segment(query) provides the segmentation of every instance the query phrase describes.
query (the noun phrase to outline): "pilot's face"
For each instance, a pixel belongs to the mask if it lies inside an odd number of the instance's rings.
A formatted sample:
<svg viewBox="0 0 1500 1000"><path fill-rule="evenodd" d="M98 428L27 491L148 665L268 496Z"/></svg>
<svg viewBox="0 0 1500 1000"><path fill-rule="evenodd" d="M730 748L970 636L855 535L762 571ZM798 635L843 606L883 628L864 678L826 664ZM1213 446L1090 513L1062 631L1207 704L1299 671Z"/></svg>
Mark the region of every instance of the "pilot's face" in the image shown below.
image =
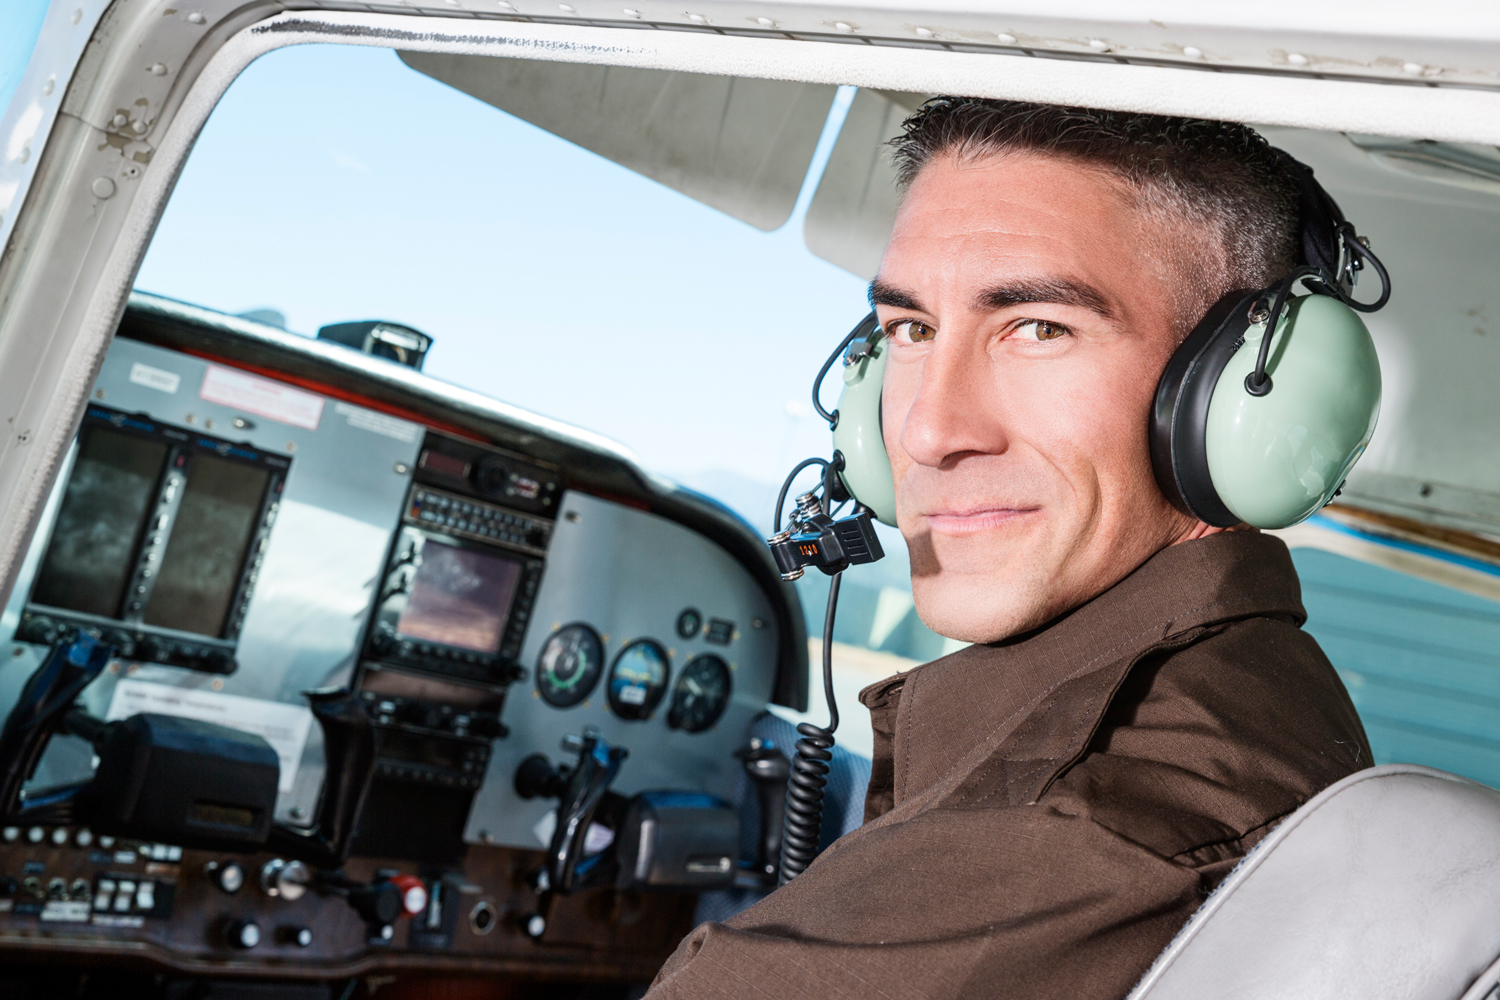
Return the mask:
<svg viewBox="0 0 1500 1000"><path fill-rule="evenodd" d="M1170 234L1136 208L1118 181L1096 170L1029 154L965 161L940 156L921 171L905 198L873 292L880 320L892 340L883 393L883 428L895 478L899 526L910 547L915 604L923 620L941 634L968 641L995 641L1041 624L1109 588L1158 550L1206 528L1170 507L1153 480L1147 437L1148 415L1158 377L1179 340L1171 275L1162 252Z"/></svg>

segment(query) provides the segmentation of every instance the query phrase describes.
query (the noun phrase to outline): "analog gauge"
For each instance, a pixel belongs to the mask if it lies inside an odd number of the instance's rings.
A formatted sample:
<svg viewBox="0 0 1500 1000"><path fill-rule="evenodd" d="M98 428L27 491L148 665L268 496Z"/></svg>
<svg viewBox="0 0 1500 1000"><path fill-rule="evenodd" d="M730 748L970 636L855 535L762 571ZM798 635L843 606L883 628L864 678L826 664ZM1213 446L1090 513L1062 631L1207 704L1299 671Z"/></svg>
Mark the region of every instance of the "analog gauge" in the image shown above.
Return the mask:
<svg viewBox="0 0 1500 1000"><path fill-rule="evenodd" d="M611 668L607 686L609 703L616 715L625 720L643 720L649 718L665 694L669 672L668 655L660 644L651 639L641 639L627 645L616 657Z"/></svg>
<svg viewBox="0 0 1500 1000"><path fill-rule="evenodd" d="M724 660L714 654L704 654L693 659L684 666L674 687L667 718L668 725L694 733L703 731L713 726L720 719L728 704L731 691L731 672Z"/></svg>
<svg viewBox="0 0 1500 1000"><path fill-rule="evenodd" d="M683 610L677 619L676 626L677 635L684 639L691 639L696 637L701 630L702 624L702 614L695 608L690 607Z"/></svg>
<svg viewBox="0 0 1500 1000"><path fill-rule="evenodd" d="M590 695L602 674L604 658L602 641L594 629L584 624L571 624L551 634L541 650L536 671L537 690L542 698L551 705L561 708L577 705Z"/></svg>

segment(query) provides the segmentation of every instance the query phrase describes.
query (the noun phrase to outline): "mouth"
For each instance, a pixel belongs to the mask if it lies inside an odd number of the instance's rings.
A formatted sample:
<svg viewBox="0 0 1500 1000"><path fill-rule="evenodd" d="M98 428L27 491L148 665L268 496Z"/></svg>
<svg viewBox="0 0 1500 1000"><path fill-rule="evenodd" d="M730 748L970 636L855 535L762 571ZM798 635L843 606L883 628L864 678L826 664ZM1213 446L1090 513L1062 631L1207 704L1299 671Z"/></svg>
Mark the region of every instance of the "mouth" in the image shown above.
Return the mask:
<svg viewBox="0 0 1500 1000"><path fill-rule="evenodd" d="M935 511L923 515L923 520L933 532L948 535L968 535L1010 526L1040 513L1040 508L987 507L968 510Z"/></svg>

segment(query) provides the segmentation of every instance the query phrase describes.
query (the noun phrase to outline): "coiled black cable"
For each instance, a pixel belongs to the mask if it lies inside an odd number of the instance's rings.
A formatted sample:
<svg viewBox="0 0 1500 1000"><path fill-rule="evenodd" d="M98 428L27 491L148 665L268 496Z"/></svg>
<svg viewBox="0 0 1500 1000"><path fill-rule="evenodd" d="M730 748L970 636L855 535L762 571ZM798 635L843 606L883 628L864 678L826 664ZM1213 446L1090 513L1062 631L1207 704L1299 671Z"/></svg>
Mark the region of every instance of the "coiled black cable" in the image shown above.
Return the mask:
<svg viewBox="0 0 1500 1000"><path fill-rule="evenodd" d="M832 671L832 640L837 603L842 573L832 575L825 618L822 648L823 682L831 720L825 728L804 722L795 727L800 737L795 746L795 755L789 780L779 873L779 885L784 885L807 868L819 853L824 799L839 717L833 688Z"/></svg>
<svg viewBox="0 0 1500 1000"><path fill-rule="evenodd" d="M782 524L782 515L788 493L795 478L805 469L817 464L823 468L823 478L826 485L828 481L831 463L824 459L815 457L804 460L797 465L786 478L779 492L773 514L773 532L780 532ZM824 508L826 513L827 506L825 501Z"/></svg>

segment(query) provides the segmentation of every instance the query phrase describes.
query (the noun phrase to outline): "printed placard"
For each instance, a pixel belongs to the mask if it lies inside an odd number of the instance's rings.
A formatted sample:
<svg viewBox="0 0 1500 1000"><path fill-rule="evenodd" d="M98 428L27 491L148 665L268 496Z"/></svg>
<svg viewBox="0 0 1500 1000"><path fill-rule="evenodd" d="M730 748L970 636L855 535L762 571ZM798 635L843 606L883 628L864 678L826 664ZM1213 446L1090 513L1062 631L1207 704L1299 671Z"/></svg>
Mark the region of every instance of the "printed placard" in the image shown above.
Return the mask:
<svg viewBox="0 0 1500 1000"><path fill-rule="evenodd" d="M209 365L199 396L204 400L309 430L317 430L325 402L321 396L240 371L215 365Z"/></svg>
<svg viewBox="0 0 1500 1000"><path fill-rule="evenodd" d="M302 706L124 678L117 683L106 716L108 722L145 712L168 715L215 723L262 736L277 753L280 765L279 790L284 793L292 789L313 718L311 711Z"/></svg>
<svg viewBox="0 0 1500 1000"><path fill-rule="evenodd" d="M130 382L169 394L176 394L182 377L176 373L137 362L132 365L128 378Z"/></svg>
<svg viewBox="0 0 1500 1000"><path fill-rule="evenodd" d="M376 411L342 402L335 402L335 412L346 417L350 426L404 442L411 443L416 441L420 428L417 424Z"/></svg>

